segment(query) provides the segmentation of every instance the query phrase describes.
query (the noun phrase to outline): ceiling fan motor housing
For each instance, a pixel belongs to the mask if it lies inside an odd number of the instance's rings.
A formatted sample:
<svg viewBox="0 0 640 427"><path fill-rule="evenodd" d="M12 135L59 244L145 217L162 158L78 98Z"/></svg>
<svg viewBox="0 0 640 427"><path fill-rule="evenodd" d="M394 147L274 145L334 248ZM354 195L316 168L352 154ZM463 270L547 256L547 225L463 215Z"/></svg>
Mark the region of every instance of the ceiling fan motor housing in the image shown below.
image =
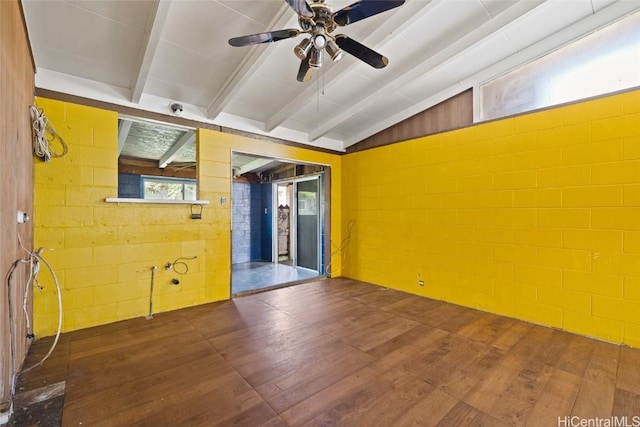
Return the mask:
<svg viewBox="0 0 640 427"><path fill-rule="evenodd" d="M308 54L310 55L309 62L309 66L313 68L320 68L322 65L322 52L326 49L331 59L335 61L340 59L341 55L341 51L335 44L330 34L336 27L333 17L334 11L330 5L325 4L323 0L317 1L317 0L310 4L314 14L313 18L305 18L301 16L299 20L300 26L307 31L311 31L311 40L313 47Z"/></svg>
<svg viewBox="0 0 640 427"><path fill-rule="evenodd" d="M311 30L317 26L322 26L327 33L331 33L337 27L333 19L333 10L331 6L324 3L315 2L310 5L314 13L313 18L309 18L299 15L299 26L305 31Z"/></svg>

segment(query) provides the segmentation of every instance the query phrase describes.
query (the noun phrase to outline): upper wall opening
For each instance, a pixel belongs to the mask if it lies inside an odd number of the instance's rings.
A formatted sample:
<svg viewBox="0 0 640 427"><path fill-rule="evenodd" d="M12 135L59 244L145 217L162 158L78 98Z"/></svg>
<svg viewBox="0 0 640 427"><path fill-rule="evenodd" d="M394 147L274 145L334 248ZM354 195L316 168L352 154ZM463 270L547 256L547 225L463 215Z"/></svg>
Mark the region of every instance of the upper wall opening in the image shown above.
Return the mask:
<svg viewBox="0 0 640 427"><path fill-rule="evenodd" d="M163 200L197 200L196 164L196 137L195 130L191 128L129 117L121 116L118 121L118 198L126 198Z"/></svg>
<svg viewBox="0 0 640 427"><path fill-rule="evenodd" d="M477 93L478 115L475 121L485 121L588 98L640 86L640 13L635 13L560 49L526 64L508 73L479 86Z"/></svg>

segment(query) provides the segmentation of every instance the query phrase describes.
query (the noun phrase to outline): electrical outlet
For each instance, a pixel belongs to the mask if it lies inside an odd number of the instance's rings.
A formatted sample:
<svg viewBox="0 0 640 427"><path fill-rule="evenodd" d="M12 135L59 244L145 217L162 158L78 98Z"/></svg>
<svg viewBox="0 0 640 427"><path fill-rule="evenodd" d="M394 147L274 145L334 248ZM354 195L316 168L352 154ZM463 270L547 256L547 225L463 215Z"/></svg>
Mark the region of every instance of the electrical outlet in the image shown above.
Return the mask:
<svg viewBox="0 0 640 427"><path fill-rule="evenodd" d="M17 222L18 224L22 224L28 222L29 218L28 214L24 211L18 210L17 213Z"/></svg>

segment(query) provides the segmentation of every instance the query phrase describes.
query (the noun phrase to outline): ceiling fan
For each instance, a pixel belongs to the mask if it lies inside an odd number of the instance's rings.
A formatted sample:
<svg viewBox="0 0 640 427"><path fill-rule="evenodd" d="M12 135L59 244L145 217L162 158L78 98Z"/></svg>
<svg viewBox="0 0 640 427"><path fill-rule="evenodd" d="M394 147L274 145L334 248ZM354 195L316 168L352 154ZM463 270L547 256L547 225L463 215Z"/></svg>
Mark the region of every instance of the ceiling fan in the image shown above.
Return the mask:
<svg viewBox="0 0 640 427"><path fill-rule="evenodd" d="M301 30L295 29L286 29L237 37L229 39L229 45L238 47L257 44L274 42L295 37L302 33L311 35L303 40L294 48L294 52L301 62L297 76L297 81L306 82L311 78L313 69L322 67L323 50L327 53L333 62L340 60L344 51L350 54L375 68L384 68L388 63L388 58L376 52L343 34L331 35L337 26L344 26L400 6L406 1L404 0L360 0L335 12L324 0L315 0L310 4L305 0L285 0L298 15L298 20Z"/></svg>

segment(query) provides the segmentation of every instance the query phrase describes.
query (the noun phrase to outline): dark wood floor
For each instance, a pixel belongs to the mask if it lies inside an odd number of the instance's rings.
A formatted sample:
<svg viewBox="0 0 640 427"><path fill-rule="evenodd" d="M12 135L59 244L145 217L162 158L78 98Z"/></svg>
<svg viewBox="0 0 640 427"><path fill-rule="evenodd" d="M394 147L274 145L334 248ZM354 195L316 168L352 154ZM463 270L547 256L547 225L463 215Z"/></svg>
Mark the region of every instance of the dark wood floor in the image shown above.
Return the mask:
<svg viewBox="0 0 640 427"><path fill-rule="evenodd" d="M20 377L19 391L64 386L63 426L212 426L216 425L271 426L335 425L346 426L436 425L441 426L555 426L573 416L589 419L627 416L629 424L640 415L640 350L614 345L560 331L345 279L329 279L159 315L149 321L141 318L63 335L54 354L44 365ZM48 349L50 338L34 343L26 365L40 358Z"/></svg>

